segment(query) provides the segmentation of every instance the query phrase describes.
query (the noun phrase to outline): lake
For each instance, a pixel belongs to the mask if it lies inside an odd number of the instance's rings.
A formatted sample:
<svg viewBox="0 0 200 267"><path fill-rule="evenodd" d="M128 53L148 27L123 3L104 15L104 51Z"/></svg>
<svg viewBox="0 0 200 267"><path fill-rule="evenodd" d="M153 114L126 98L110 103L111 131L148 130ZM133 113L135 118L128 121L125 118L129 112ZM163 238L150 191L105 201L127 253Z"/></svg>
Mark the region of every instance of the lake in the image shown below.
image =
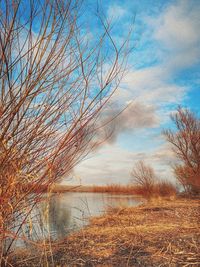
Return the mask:
<svg viewBox="0 0 200 267"><path fill-rule="evenodd" d="M106 212L107 209L111 207L119 207L135 206L141 203L141 198L135 197L133 195L111 194L106 193L72 192L67 192L59 195L55 194L51 199L49 203L48 214L48 218L46 221L46 225L49 230L50 235L54 238L58 238L62 237L70 232L77 230L88 224L90 217L100 215Z"/></svg>
<svg viewBox="0 0 200 267"><path fill-rule="evenodd" d="M54 194L49 200L48 204L40 204L39 210L41 211L38 215L38 209L34 211L33 210L31 224L26 224L23 231L27 235L29 239L34 240L39 240L49 238L49 237L54 240L58 239L63 238L70 233L79 229L87 225L89 221L92 216L97 216L105 213L109 208L116 207L123 207L134 206L138 205L142 203L142 199L136 196L130 195L116 194L102 193L80 192L66 192L68 193ZM23 246L22 242L18 241L16 245L19 246Z"/></svg>

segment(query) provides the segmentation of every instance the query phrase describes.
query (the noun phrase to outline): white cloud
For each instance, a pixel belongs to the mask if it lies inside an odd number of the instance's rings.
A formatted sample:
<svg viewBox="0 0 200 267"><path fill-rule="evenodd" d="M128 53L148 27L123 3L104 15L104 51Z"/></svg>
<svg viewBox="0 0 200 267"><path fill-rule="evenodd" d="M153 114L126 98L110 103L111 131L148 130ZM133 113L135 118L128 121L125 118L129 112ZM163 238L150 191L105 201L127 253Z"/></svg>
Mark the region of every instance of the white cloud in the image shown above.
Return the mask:
<svg viewBox="0 0 200 267"><path fill-rule="evenodd" d="M121 19L127 12L127 10L119 5L115 4L111 5L110 5L108 9L107 15L108 19L109 20L113 22L114 20Z"/></svg>
<svg viewBox="0 0 200 267"><path fill-rule="evenodd" d="M167 54L168 58L166 56L165 58L168 62L171 68L175 69L189 67L193 64L199 63L200 51L200 37L199 33L200 25L200 21L199 17L200 11L200 4L197 0L196 2L183 0L184 1L178 1L177 4L172 5L167 8L166 11L157 18L152 21L152 25L154 29L154 35L155 39L159 41L163 47L165 55ZM166 53L167 49L168 53Z"/></svg>
<svg viewBox="0 0 200 267"><path fill-rule="evenodd" d="M123 88L118 92L119 96L121 92L124 101L126 96L128 100L136 98L138 99L136 100L147 104L151 104L162 105L163 103L168 104L173 103L177 104L181 102L186 92L186 88L173 84L169 82L170 78L170 73L167 68L161 65L158 66L146 68L133 71L129 72L129 73L125 78L123 82L125 90ZM124 93L127 92L127 94Z"/></svg>
<svg viewBox="0 0 200 267"><path fill-rule="evenodd" d="M200 21L199 17L200 9L200 5L191 5L189 1L178 1L178 3L169 7L164 14L161 15L155 22L158 26L155 32L155 37L167 46L168 49L175 49L179 51L190 47L198 44L200 37L198 33L199 31Z"/></svg>
<svg viewBox="0 0 200 267"><path fill-rule="evenodd" d="M118 183L125 184L130 182L131 175L130 174L133 167L135 163L139 160L144 160L148 164L154 167L156 172L159 176L160 179L165 178L170 179L174 181L172 170L170 166L174 159L174 156L169 146L165 144L161 146L156 148L154 152L132 152L127 150L120 147L116 144L107 144L96 154L91 158L82 163L75 168L75 173L78 173L82 184L105 184Z"/></svg>
<svg viewBox="0 0 200 267"><path fill-rule="evenodd" d="M133 161L134 152L129 152L125 150L120 148L117 144L107 144L92 157L91 159L87 160L76 167L75 172L79 174L82 180L82 184L99 184L118 183L118 182L122 183L126 183L129 179L130 167Z"/></svg>

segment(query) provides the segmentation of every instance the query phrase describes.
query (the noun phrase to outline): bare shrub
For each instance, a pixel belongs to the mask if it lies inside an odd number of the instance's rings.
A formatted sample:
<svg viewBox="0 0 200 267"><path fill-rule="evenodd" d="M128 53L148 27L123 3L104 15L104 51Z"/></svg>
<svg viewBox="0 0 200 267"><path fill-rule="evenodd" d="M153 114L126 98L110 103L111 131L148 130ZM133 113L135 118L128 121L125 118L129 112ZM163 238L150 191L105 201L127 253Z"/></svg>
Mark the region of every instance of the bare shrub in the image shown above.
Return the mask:
<svg viewBox="0 0 200 267"><path fill-rule="evenodd" d="M167 180L160 180L156 185L155 191L157 191L158 196L165 197L167 197L176 196L177 190L175 185L171 182Z"/></svg>
<svg viewBox="0 0 200 267"><path fill-rule="evenodd" d="M69 174L75 165L96 146L97 142L92 142L95 131L95 124L99 114L119 84L124 73L128 51L128 39L118 48L110 34L110 24L98 14L99 24L99 35L89 40L85 31L82 27L83 21L79 20L82 1L73 0L65 1L41 1L37 0L29 1L15 1L7 0L0 3L0 129L0 206L1 242L0 246L1 252L1 264L5 263L15 240L20 238L27 239L21 230L29 218L30 213L43 198L42 192L48 189L56 181Z"/></svg>
<svg viewBox="0 0 200 267"><path fill-rule="evenodd" d="M170 115L176 129L175 131L169 130L165 130L164 134L167 140L172 146L172 148L178 159L180 163L176 164L174 168L175 175L177 179L182 185L186 192L193 194L200 193L200 121L195 114L188 110L189 109L178 108L177 113Z"/></svg>
<svg viewBox="0 0 200 267"><path fill-rule="evenodd" d="M130 185L113 184L107 184L109 185L101 186L93 186L92 188L92 192L106 192L117 194L115 193L124 194L136 194L140 195L141 188L137 186L129 184Z"/></svg>
<svg viewBox="0 0 200 267"><path fill-rule="evenodd" d="M132 176L131 182L136 185L142 188L143 194L146 198L150 198L153 194L154 190L154 188L157 178L155 173L152 167L146 164L142 161L138 161L135 165L131 173L131 178Z"/></svg>
<svg viewBox="0 0 200 267"><path fill-rule="evenodd" d="M184 165L175 165L174 168L174 172L176 177L178 181L182 186L185 192L189 194L195 195L199 193L200 189L200 173L194 171L191 167Z"/></svg>

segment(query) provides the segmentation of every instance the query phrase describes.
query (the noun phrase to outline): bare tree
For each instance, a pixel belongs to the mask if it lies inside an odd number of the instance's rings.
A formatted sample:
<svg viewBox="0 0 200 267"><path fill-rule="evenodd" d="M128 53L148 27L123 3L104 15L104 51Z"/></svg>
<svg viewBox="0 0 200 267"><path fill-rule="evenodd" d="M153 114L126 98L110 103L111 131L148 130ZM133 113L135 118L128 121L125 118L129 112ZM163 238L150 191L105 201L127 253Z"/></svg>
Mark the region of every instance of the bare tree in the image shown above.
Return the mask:
<svg viewBox="0 0 200 267"><path fill-rule="evenodd" d="M175 114L171 115L171 118L177 131L168 130L164 130L164 134L167 140L172 146L173 150L176 154L177 158L180 162L180 164L175 165L174 169L176 177L183 186L186 191L192 193L198 193L200 189L200 120L196 116L196 115L187 109L184 109L180 107Z"/></svg>
<svg viewBox="0 0 200 267"><path fill-rule="evenodd" d="M58 1L44 0L46 1L34 0L26 1L8 0L0 2L0 150L0 198L1 252L2 260L6 257L15 239L20 237L20 230L27 219L31 211L42 198L41 188L47 188L53 183L64 176L68 175L74 166L92 149L96 142L91 142L95 132L95 124L102 109L118 86L124 73L128 51L128 37L121 46L117 47L110 33L110 23L97 14L102 28L98 30L99 36L89 39L82 26L82 20L79 20L81 5L79 0ZM8 236L11 241L5 246Z"/></svg>
<svg viewBox="0 0 200 267"><path fill-rule="evenodd" d="M144 161L138 161L135 165L131 173L132 180L131 178L132 183L133 183L141 187L143 189L145 197L147 198L151 197L154 190L154 188L157 178L153 168L150 166L144 163Z"/></svg>

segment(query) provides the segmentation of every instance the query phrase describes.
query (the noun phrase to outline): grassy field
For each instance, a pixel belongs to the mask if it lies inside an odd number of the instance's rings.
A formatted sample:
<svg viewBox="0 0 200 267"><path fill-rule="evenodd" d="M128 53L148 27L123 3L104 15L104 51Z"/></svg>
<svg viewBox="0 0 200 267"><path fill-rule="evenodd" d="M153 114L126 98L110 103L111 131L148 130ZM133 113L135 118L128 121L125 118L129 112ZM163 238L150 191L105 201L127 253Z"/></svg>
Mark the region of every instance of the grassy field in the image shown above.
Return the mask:
<svg viewBox="0 0 200 267"><path fill-rule="evenodd" d="M137 207L118 209L110 209L106 215L100 217L92 218L90 225L76 233L72 234L63 240L56 244L50 249L51 253L46 252L46 259L49 265L47 266L61 266L65 267L78 266L120 266L118 267L131 266L155 267L162 266L200 266L200 200L181 199L170 201L157 200ZM37 266L37 257L30 261L24 261L19 262L19 266ZM42 254L40 249L40 258L41 260ZM23 256L28 259L29 255Z"/></svg>

